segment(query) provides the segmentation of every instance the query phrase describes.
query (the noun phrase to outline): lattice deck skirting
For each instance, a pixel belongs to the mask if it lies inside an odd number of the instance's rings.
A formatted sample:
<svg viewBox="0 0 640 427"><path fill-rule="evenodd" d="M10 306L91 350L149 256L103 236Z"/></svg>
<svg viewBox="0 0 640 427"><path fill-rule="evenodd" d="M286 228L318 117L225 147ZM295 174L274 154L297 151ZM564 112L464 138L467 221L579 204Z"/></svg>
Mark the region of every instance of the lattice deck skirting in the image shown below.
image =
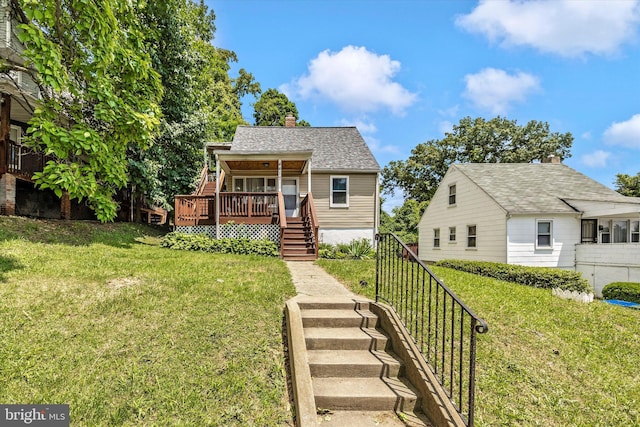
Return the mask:
<svg viewBox="0 0 640 427"><path fill-rule="evenodd" d="M220 238L248 238L254 240L260 240L265 239L270 240L279 245L280 243L280 228L278 224L226 224L220 226ZM205 234L215 239L216 231L216 225L200 225L198 226L176 226L174 231L178 232L192 234Z"/></svg>

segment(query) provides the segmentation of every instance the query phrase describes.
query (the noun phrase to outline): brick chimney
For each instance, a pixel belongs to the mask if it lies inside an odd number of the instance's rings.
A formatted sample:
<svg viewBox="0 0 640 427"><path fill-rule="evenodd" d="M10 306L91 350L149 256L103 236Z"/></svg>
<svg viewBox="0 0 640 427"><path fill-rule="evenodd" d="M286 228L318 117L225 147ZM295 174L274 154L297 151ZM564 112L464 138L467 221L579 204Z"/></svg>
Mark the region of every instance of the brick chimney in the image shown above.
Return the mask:
<svg viewBox="0 0 640 427"><path fill-rule="evenodd" d="M288 114L285 119L285 127L296 127L296 119L292 114Z"/></svg>
<svg viewBox="0 0 640 427"><path fill-rule="evenodd" d="M549 156L543 159L542 158L542 163L560 164L562 163L562 159L560 157L552 155L549 155Z"/></svg>

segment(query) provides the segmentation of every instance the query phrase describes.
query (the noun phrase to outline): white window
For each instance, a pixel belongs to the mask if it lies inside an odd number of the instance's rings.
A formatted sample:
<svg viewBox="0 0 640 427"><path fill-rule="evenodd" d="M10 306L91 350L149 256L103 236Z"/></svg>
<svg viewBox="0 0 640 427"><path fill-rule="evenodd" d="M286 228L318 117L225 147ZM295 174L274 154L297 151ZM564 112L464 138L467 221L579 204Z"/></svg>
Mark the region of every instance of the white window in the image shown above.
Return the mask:
<svg viewBox="0 0 640 427"><path fill-rule="evenodd" d="M548 220L537 220L537 226L536 247L541 248L551 248L553 240L552 235L552 221Z"/></svg>
<svg viewBox="0 0 640 427"><path fill-rule="evenodd" d="M628 240L628 221L613 221L613 243L626 243Z"/></svg>
<svg viewBox="0 0 640 427"><path fill-rule="evenodd" d="M330 207L349 207L349 176L330 176Z"/></svg>
<svg viewBox="0 0 640 427"><path fill-rule="evenodd" d="M601 243L611 243L611 228L610 221L606 221L600 224L600 232L601 234L600 239Z"/></svg>
<svg viewBox="0 0 640 427"><path fill-rule="evenodd" d="M635 243L639 243L640 241L640 221L631 221L631 242Z"/></svg>
<svg viewBox="0 0 640 427"><path fill-rule="evenodd" d="M451 242L455 242L456 240L456 227L449 227L449 241Z"/></svg>
<svg viewBox="0 0 640 427"><path fill-rule="evenodd" d="M277 190L276 186L277 182L276 178L264 177L233 177L233 192L276 192Z"/></svg>
<svg viewBox="0 0 640 427"><path fill-rule="evenodd" d="M454 184L449 186L449 205L455 205L456 203L456 185Z"/></svg>
<svg viewBox="0 0 640 427"><path fill-rule="evenodd" d="M476 229L477 231L476 225L471 225L467 227L467 247L470 248L475 248L476 246Z"/></svg>
<svg viewBox="0 0 640 427"><path fill-rule="evenodd" d="M438 228L433 230L434 232L433 237L434 235L433 242L433 247L435 248L439 248L440 246L440 229Z"/></svg>

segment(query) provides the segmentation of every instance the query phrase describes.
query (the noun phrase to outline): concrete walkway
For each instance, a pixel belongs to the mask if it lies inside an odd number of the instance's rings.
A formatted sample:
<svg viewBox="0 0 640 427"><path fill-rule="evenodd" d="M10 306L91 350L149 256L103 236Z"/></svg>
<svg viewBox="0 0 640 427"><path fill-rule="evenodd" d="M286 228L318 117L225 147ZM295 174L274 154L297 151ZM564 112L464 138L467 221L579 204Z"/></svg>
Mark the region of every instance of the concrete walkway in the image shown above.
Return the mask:
<svg viewBox="0 0 640 427"><path fill-rule="evenodd" d="M341 295L348 296L353 296L354 294L348 290L332 276L320 267L315 265L313 261L286 261L287 266L291 274L296 289L299 295L316 296L337 296Z"/></svg>
<svg viewBox="0 0 640 427"><path fill-rule="evenodd" d="M429 425L413 414L404 414L406 420L402 422L393 411L362 411L326 410L316 413L312 399L311 403L307 402L307 408L297 408L308 415L299 414L298 425L305 426L367 427L371 426L386 427L425 426ZM351 292L332 276L312 261L286 261L286 263L299 296L316 297L320 300L330 297L351 299L353 297L360 299L366 299ZM306 395L313 395L311 377L298 378L294 375L293 381L302 381L297 386L307 390ZM301 349L305 354L298 354L293 358L308 366L306 351ZM300 342L300 347L304 347L304 339L302 329L298 331ZM300 318L300 328L303 322Z"/></svg>

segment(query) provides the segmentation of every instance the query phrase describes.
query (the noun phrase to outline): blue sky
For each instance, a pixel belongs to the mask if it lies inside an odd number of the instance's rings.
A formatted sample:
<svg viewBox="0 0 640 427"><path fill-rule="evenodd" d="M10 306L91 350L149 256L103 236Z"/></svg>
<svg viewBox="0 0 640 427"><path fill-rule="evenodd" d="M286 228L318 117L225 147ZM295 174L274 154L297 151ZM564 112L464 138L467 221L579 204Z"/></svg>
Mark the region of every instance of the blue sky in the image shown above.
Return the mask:
<svg viewBox="0 0 640 427"><path fill-rule="evenodd" d="M235 51L239 59L231 74L241 67L252 73L263 89L277 88L297 104L300 117L315 126L357 126L383 168L390 160L406 160L417 143L439 138L463 117L508 117L523 125L530 120L547 121L552 131L573 133L572 157L564 163L612 188L616 173L637 174L640 169L640 0L458 1L264 0L205 0L216 15L215 46ZM251 96L244 99L244 119L253 124ZM387 210L401 202L398 195L384 204Z"/></svg>

